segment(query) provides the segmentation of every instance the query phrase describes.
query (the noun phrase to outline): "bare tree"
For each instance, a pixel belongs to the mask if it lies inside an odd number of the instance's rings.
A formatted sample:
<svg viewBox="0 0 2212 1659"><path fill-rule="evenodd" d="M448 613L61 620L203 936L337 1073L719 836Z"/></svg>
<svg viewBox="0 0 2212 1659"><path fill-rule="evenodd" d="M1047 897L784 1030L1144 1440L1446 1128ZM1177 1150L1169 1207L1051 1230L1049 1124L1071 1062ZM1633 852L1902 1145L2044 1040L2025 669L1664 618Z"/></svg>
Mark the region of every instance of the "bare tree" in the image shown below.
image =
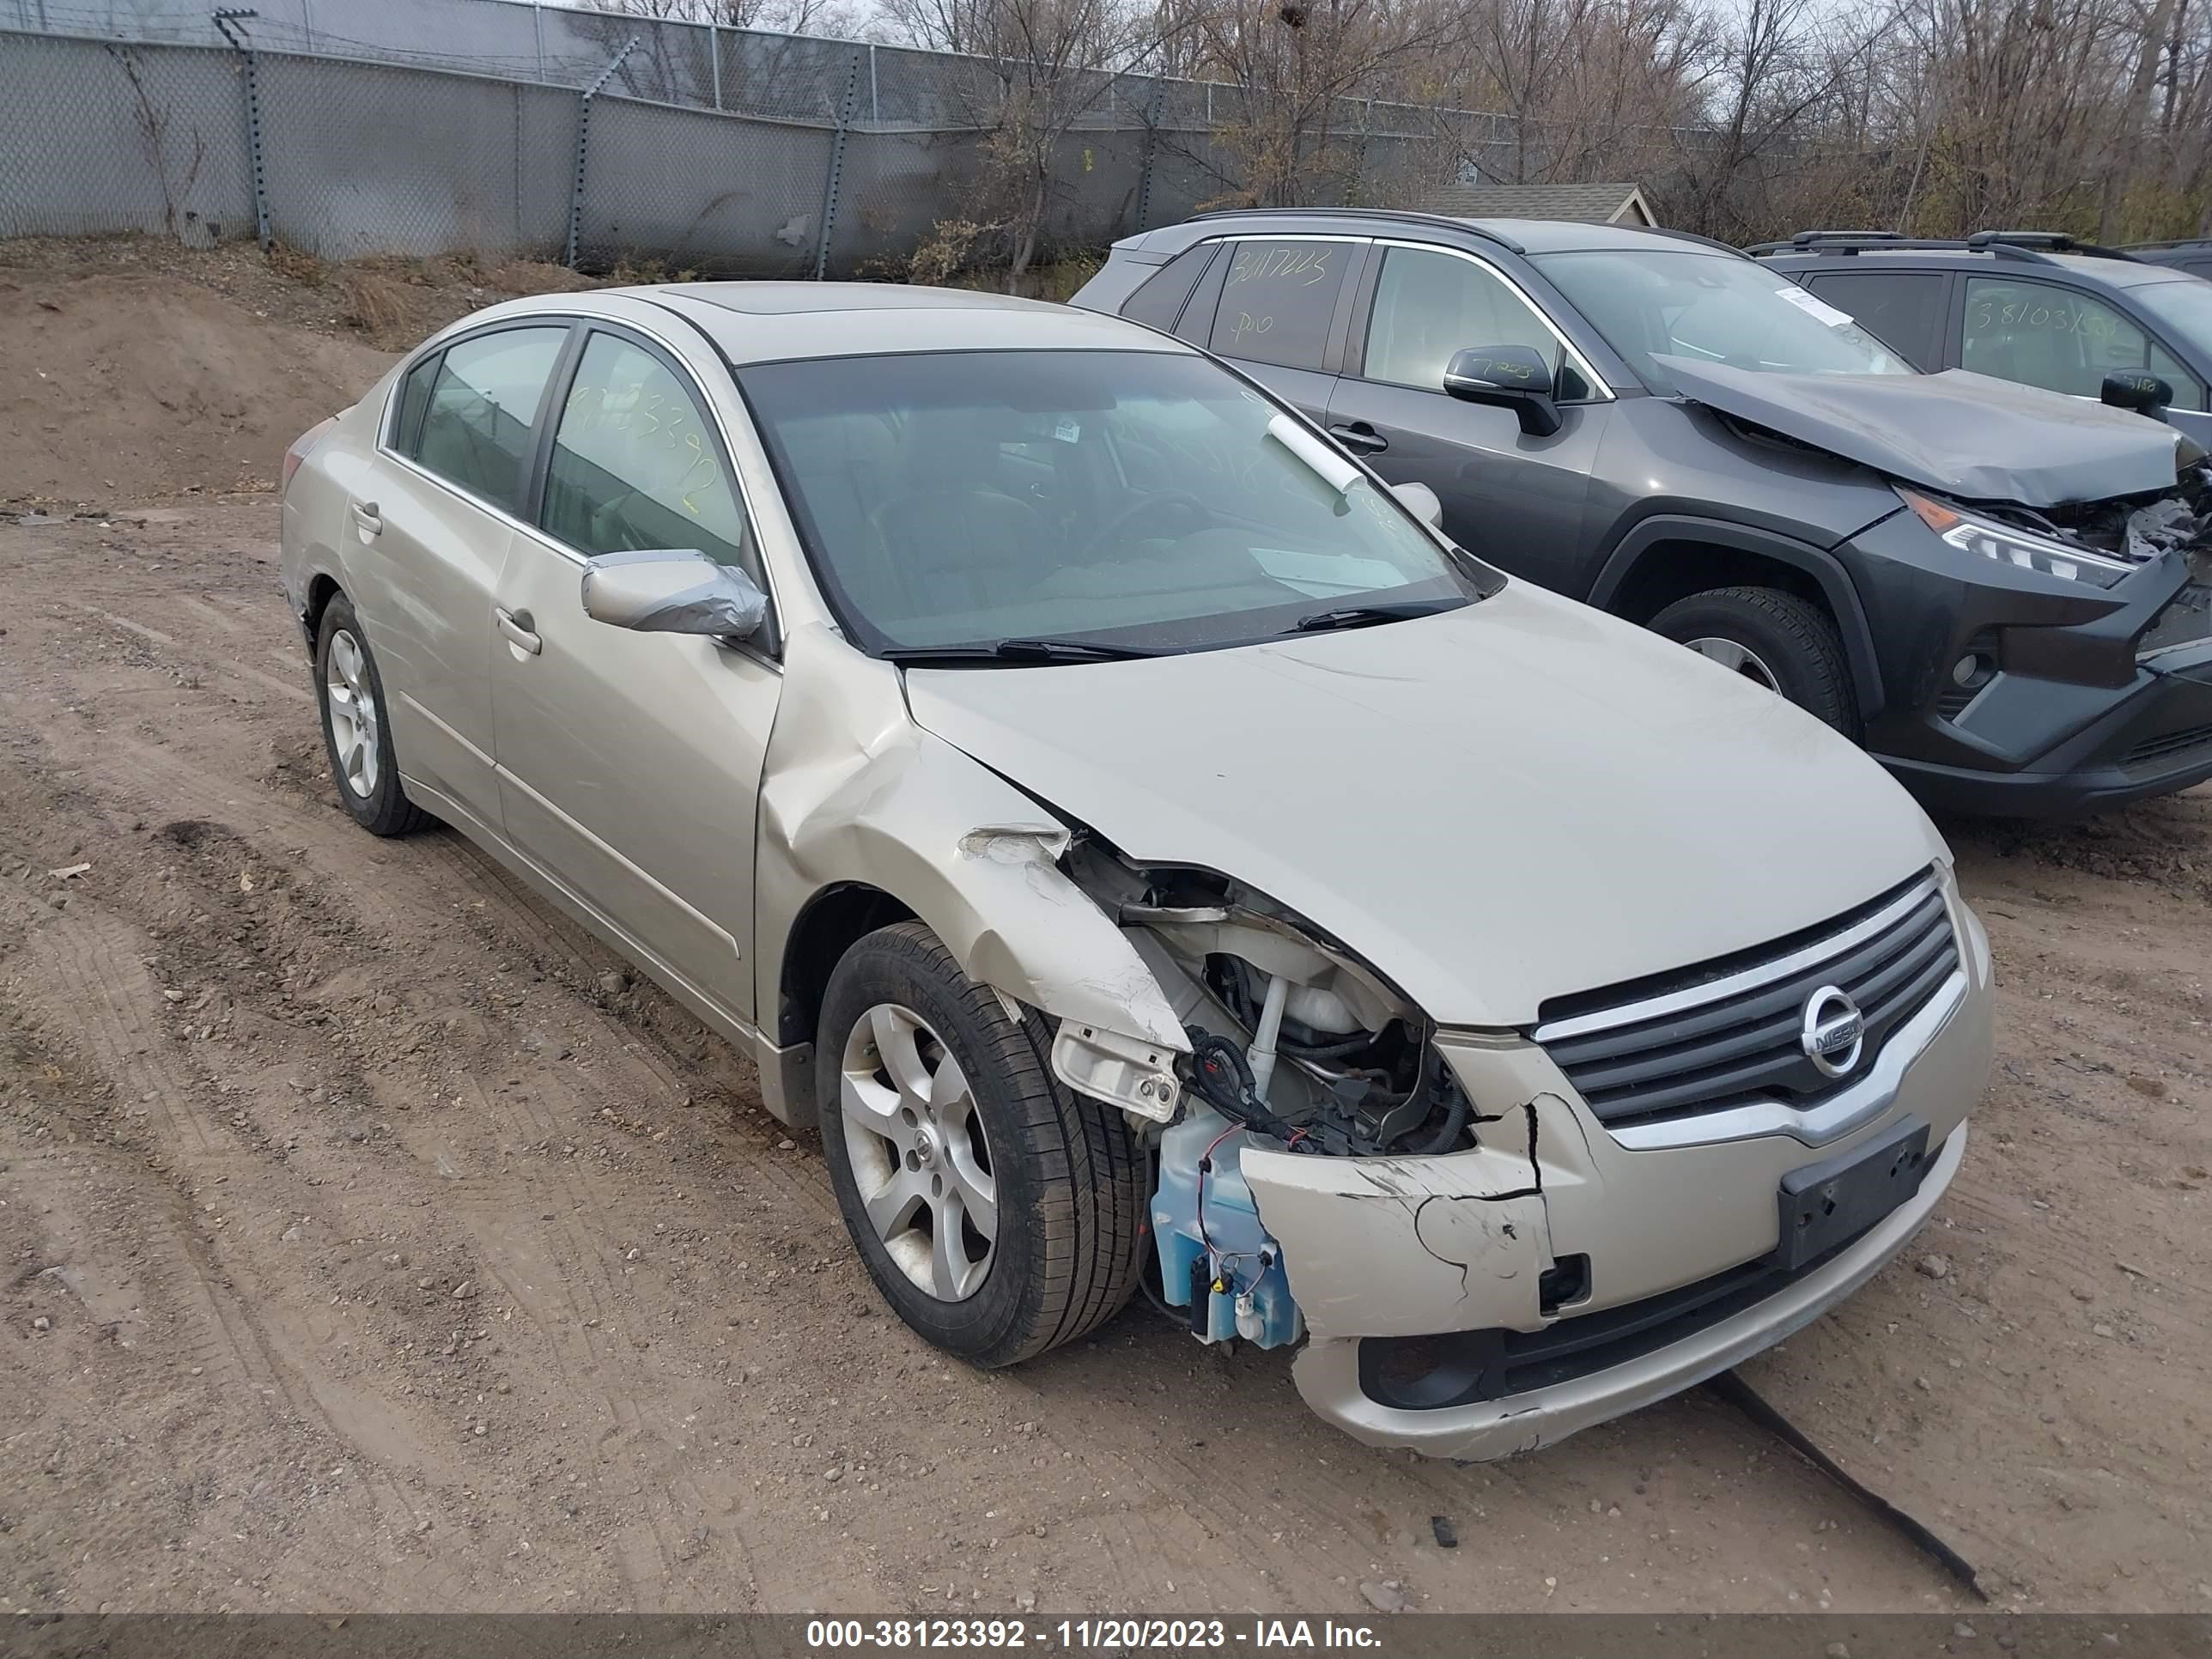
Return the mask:
<svg viewBox="0 0 2212 1659"><path fill-rule="evenodd" d="M1200 71L1228 82L1233 90L1225 119L1218 119L1214 138L1238 161L1243 178L1229 182L1220 199L1224 204L1291 205L1346 195L1362 168L1365 112L1357 104L1376 98L1434 100L1456 72L1468 36L1469 13L1445 0L1196 0L1180 14L1195 39Z"/></svg>
<svg viewBox="0 0 2212 1659"><path fill-rule="evenodd" d="M1080 177L1089 159L1071 138L1084 120L1113 100L1115 73L1150 67L1158 57L1164 31L1177 27L1173 16L1127 0L885 0L881 9L890 37L907 44L968 56L966 65L950 66L963 115L981 132L981 158L975 216L1003 237L1009 292L1018 289L1039 252L1056 194Z"/></svg>

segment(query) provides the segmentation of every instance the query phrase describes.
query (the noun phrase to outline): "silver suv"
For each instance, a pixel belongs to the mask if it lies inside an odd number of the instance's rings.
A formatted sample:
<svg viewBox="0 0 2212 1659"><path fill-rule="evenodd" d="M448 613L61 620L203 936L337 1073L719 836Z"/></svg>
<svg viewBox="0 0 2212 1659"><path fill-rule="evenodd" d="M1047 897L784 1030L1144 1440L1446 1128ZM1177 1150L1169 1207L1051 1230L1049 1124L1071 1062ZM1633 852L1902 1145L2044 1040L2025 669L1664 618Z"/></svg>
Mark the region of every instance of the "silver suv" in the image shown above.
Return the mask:
<svg viewBox="0 0 2212 1659"><path fill-rule="evenodd" d="M1363 1439L1475 1458L1529 1448L1695 1382L1817 1316L1902 1249L1957 1170L1990 1055L1990 958L1933 827L1876 765L1805 713L1647 632L1504 576L1443 539L1425 488L1393 491L1282 403L1202 352L1118 319L921 289L745 283L544 297L495 307L434 338L287 458L283 575L307 641L339 799L372 833L443 819L555 896L757 1061L769 1109L820 1133L836 1197L867 1271L915 1330L979 1365L1018 1362L1096 1328L1146 1280L1200 1340L1301 1346L1294 1376L1316 1409Z"/></svg>

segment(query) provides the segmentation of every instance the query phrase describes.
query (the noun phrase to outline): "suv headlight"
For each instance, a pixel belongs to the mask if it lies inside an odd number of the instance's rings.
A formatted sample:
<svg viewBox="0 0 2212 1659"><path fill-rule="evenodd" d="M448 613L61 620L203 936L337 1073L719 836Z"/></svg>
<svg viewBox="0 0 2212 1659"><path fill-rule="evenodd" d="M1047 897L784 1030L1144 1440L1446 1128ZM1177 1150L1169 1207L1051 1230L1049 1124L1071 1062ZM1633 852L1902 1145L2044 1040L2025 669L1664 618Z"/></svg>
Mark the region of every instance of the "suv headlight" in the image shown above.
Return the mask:
<svg viewBox="0 0 2212 1659"><path fill-rule="evenodd" d="M1900 485L1893 485L1898 495L1913 513L1948 545L1999 562L2065 580L2109 587L2137 568L2135 564L1963 512Z"/></svg>

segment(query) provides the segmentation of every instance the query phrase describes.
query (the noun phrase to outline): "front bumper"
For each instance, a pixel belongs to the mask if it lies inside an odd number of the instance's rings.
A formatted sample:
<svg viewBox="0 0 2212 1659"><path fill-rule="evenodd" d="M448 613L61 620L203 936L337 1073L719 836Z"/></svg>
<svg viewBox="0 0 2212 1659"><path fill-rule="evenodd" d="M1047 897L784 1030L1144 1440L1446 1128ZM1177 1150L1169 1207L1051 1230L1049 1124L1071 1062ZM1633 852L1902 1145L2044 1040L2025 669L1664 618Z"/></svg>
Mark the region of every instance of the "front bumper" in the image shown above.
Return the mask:
<svg viewBox="0 0 2212 1659"><path fill-rule="evenodd" d="M1946 1192L1962 1160L1968 1133L1963 1122L1952 1131L1915 1197L1826 1262L1798 1278L1783 1291L1685 1338L1625 1363L1563 1382L1500 1399L1439 1410L1397 1410L1370 1399L1361 1382L1358 1339L1316 1340L1298 1354L1293 1377L1304 1400L1318 1414L1367 1444L1412 1449L1430 1455L1482 1462L1536 1449L1579 1431L1673 1395L1729 1369L1784 1340L1856 1291L1904 1249Z"/></svg>
<svg viewBox="0 0 2212 1659"><path fill-rule="evenodd" d="M2013 718L2031 730L2049 721L2070 730L2014 771L1887 754L1877 757L1930 811L2024 817L2065 817L2178 792L2212 778L2212 647L2199 651L2166 653L2141 665L2136 682L2090 699L2095 710L2084 723L2074 725L2069 706L2083 702L2083 687L1998 678L1990 690L2018 707L2002 710L1988 702L1966 709L1954 729L1973 737L1977 722L1989 731L1999 718Z"/></svg>
<svg viewBox="0 0 2212 1659"><path fill-rule="evenodd" d="M1957 569L1923 568L1920 526L1892 520L1856 538L1875 597L1871 607L1886 629L1887 711L1869 724L1866 746L1926 805L1936 811L2033 817L2067 817L2177 791L2212 778L2212 552L2169 555L2108 590L2061 593L2062 583L2029 573L2006 573L1970 580ZM1984 665L1985 680L1955 680L1954 668L1971 659Z"/></svg>
<svg viewBox="0 0 2212 1659"><path fill-rule="evenodd" d="M1987 936L1945 882L1960 950L1954 982L1892 1037L1854 1088L1794 1118L1738 1107L1647 1130L1601 1123L1541 1048L1513 1037L1444 1033L1438 1048L1486 1114L1480 1150L1438 1157L1354 1159L1302 1157L1247 1144L1241 1166L1311 1334L1292 1375L1316 1413L1363 1442L1473 1460L1527 1450L1689 1387L1782 1339L1855 1290L1903 1248L1941 1198L1963 1158L1966 1115L1986 1085L1994 1038ZM1917 1190L1858 1236L1793 1273L1771 1268L1782 1240L1777 1196L1786 1176L1873 1147L1907 1124L1926 1125L1928 1158ZM1430 1370L1410 1383L1380 1374L1411 1352ZM1471 1365L1484 1371L1483 1387L1460 1387Z"/></svg>

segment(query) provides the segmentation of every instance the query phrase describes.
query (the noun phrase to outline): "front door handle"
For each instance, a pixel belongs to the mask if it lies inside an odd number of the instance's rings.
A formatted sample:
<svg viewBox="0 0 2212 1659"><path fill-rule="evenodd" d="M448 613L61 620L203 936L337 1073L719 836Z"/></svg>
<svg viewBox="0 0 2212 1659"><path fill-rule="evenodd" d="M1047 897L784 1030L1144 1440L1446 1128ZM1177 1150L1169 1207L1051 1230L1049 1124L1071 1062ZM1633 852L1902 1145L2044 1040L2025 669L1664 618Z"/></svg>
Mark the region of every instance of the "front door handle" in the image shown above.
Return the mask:
<svg viewBox="0 0 2212 1659"><path fill-rule="evenodd" d="M501 633L512 646L532 656L542 653L543 642L541 635L532 629L532 618L527 611L511 611L502 607L495 607L495 617Z"/></svg>
<svg viewBox="0 0 2212 1659"><path fill-rule="evenodd" d="M364 538L373 538L380 533L384 525L375 502L354 502L351 506L351 514L358 530Z"/></svg>
<svg viewBox="0 0 2212 1659"><path fill-rule="evenodd" d="M1330 428L1331 434L1346 447L1359 453L1377 453L1388 449L1389 441L1365 422L1356 422L1347 424L1333 425Z"/></svg>

